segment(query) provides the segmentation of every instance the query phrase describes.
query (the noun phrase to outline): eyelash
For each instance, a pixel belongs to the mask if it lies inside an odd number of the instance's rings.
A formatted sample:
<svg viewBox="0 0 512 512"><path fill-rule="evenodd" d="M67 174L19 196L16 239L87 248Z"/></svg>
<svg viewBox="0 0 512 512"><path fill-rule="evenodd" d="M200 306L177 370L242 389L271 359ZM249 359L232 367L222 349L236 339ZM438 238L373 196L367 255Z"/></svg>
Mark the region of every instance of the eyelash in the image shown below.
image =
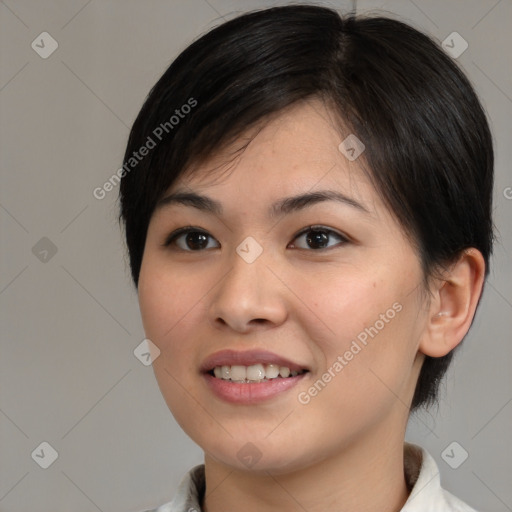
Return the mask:
<svg viewBox="0 0 512 512"><path fill-rule="evenodd" d="M310 232L317 231L327 233L329 237L333 235L341 240L341 242L333 246L316 249L311 249L299 248L299 250L322 252L337 247L342 246L349 242L348 237L336 231L321 225L310 225L295 235L292 241ZM210 238L214 238L203 230L199 228L191 226L185 226L174 231L168 236L163 244L164 247L168 247L175 243L180 236L191 233L197 233L205 235ZM194 250L178 248L176 249L185 252L202 252L207 249Z"/></svg>

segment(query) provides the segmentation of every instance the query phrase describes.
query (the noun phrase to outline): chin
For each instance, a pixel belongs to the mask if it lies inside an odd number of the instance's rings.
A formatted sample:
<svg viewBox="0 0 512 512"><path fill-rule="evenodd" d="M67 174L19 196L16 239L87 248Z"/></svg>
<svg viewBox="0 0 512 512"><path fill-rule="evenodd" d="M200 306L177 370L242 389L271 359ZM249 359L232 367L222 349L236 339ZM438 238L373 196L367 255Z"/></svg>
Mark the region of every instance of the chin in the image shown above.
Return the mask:
<svg viewBox="0 0 512 512"><path fill-rule="evenodd" d="M255 474L271 474L275 475L286 474L301 470L319 461L319 454L309 455L303 451L305 446L301 445L302 453L297 453L297 443L292 443L288 446L277 447L275 443L269 443L262 439L254 442L245 437L245 439L228 438L224 444L213 444L211 438L205 443L194 441L204 450L205 454L217 462L235 470Z"/></svg>

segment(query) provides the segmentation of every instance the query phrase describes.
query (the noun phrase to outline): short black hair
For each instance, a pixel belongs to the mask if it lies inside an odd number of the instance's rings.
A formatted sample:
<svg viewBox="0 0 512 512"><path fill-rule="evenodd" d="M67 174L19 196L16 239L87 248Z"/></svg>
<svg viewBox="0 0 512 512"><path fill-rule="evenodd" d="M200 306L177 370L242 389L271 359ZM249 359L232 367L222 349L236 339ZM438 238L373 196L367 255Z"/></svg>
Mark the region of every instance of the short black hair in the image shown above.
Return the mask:
<svg viewBox="0 0 512 512"><path fill-rule="evenodd" d="M120 189L120 217L124 223L133 281L137 287L149 221L159 199L184 172L235 141L248 130L295 103L311 98L323 99L339 121L340 133L353 133L366 145L360 158L367 175L418 251L426 279L442 266L455 260L465 248L476 247L484 257L487 277L494 236L492 219L493 151L492 137L484 111L468 79L455 63L433 39L405 23L382 16L342 15L330 8L301 4L252 11L225 22L196 40L177 57L151 90L132 127L126 150ZM425 357L410 409L436 402L439 384L453 356L452 351L441 358Z"/></svg>

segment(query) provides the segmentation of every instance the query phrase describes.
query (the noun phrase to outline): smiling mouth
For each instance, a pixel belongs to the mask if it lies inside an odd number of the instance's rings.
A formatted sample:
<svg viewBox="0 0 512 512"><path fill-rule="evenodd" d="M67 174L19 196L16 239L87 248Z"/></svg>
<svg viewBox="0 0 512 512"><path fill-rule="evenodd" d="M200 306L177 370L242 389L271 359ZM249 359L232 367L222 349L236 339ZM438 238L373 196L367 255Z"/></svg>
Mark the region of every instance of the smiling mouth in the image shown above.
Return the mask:
<svg viewBox="0 0 512 512"><path fill-rule="evenodd" d="M215 378L236 383L260 383L278 379L289 379L305 373L309 370L291 371L289 367L272 364L254 364L249 366L237 365L224 365L215 367L207 373Z"/></svg>

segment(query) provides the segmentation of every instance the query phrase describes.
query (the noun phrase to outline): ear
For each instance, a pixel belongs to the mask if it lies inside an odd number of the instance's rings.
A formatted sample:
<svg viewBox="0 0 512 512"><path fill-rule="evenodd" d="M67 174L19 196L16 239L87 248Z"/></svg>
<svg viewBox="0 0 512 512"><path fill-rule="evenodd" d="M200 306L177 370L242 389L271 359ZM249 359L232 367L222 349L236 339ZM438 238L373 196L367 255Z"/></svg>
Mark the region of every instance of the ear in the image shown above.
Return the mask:
<svg viewBox="0 0 512 512"><path fill-rule="evenodd" d="M465 249L456 263L445 271L442 279L436 279L432 291L432 298L429 308L425 331L418 348L421 353L433 357L441 357L447 354L460 343L468 331L474 317L483 286L485 275L485 262L481 252L474 248Z"/></svg>

